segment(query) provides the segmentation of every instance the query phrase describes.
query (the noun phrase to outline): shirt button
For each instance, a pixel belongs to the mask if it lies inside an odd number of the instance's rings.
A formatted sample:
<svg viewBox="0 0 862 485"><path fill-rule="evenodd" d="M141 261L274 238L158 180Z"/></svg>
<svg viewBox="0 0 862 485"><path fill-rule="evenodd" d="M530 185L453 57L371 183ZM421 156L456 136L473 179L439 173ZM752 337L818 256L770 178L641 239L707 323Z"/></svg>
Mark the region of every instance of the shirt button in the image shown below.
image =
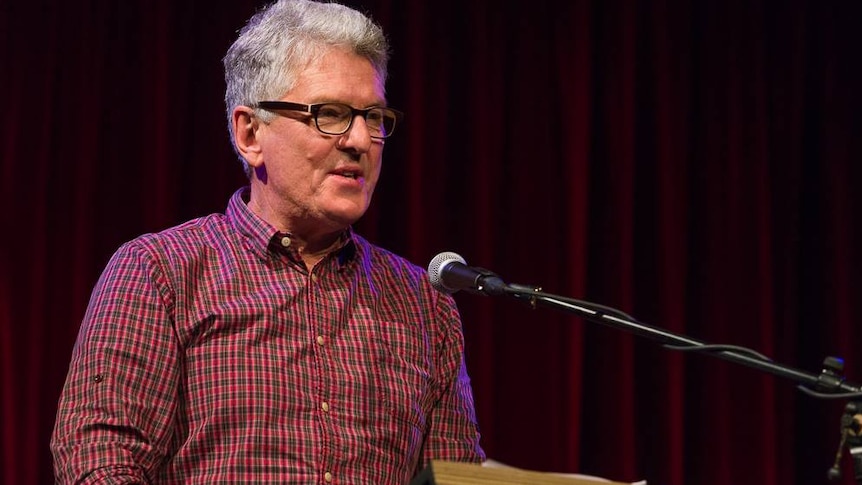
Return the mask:
<svg viewBox="0 0 862 485"><path fill-rule="evenodd" d="M321 407L324 412L328 412L330 408L328 403L327 402L323 402L321 406Z"/></svg>
<svg viewBox="0 0 862 485"><path fill-rule="evenodd" d="M327 482L331 482L333 477L331 473L330 472L326 472L324 475L324 480Z"/></svg>
<svg viewBox="0 0 862 485"><path fill-rule="evenodd" d="M289 247L291 243L291 241L290 237L286 236L285 236L281 238L281 241L280 241L283 247Z"/></svg>
<svg viewBox="0 0 862 485"><path fill-rule="evenodd" d="M324 345L324 337L322 336L317 336L316 339L317 344L322 345Z"/></svg>

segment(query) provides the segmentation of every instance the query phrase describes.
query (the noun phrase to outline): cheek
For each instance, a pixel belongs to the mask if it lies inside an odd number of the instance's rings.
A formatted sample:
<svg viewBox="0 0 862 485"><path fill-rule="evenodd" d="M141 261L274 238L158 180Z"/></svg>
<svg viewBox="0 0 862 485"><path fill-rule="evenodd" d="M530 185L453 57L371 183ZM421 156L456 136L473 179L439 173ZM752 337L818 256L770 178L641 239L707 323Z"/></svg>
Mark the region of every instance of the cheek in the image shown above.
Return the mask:
<svg viewBox="0 0 862 485"><path fill-rule="evenodd" d="M382 152L378 152L372 155L369 159L371 161L369 165L369 172L374 181L378 179L382 169L383 160L382 159Z"/></svg>
<svg viewBox="0 0 862 485"><path fill-rule="evenodd" d="M299 150L294 147L290 147L282 152L282 156L278 162L282 172L294 183L301 180L311 183L318 182L324 179L327 173L325 161L328 153L324 150L316 150L312 147L306 146Z"/></svg>
<svg viewBox="0 0 862 485"><path fill-rule="evenodd" d="M379 179L381 171L381 166L382 164L378 162L373 167L370 172L372 180L375 182Z"/></svg>

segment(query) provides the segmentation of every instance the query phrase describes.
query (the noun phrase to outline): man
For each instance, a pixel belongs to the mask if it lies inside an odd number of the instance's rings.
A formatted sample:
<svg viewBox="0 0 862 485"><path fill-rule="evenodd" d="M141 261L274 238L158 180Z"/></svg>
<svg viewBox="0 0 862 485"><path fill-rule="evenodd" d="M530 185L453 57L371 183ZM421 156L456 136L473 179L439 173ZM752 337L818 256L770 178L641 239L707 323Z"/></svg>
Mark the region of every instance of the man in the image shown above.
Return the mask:
<svg viewBox="0 0 862 485"><path fill-rule="evenodd" d="M469 382L464 366L460 318L452 298L434 291L420 268L367 242L350 228L367 210L380 172L384 140L397 128L400 113L387 107L384 93L388 47L380 28L358 12L337 4L298 0L282 0L253 16L225 57L226 101L232 140L251 182L232 197L225 214L214 214L156 234L143 235L119 248L95 288L75 346L52 441L57 480L62 483L283 483L406 484L431 458L477 462L483 461Z"/></svg>

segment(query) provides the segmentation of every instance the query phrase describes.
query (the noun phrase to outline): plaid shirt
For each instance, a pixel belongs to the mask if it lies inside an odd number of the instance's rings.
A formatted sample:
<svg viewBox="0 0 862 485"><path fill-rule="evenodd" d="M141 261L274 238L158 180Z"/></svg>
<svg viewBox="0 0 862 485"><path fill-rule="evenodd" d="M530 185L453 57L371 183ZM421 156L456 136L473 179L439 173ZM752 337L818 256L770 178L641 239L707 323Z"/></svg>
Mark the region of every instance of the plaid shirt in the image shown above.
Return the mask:
<svg viewBox="0 0 862 485"><path fill-rule="evenodd" d="M469 380L464 367L461 322L453 299L432 289L423 270L347 231L344 246L308 272L288 238L255 216L246 206L247 188L233 195L226 213L201 218L157 234L144 235L122 246L111 260L95 288L76 343L52 438L56 474L59 483L197 483L406 484L430 458L477 462L483 460Z"/></svg>

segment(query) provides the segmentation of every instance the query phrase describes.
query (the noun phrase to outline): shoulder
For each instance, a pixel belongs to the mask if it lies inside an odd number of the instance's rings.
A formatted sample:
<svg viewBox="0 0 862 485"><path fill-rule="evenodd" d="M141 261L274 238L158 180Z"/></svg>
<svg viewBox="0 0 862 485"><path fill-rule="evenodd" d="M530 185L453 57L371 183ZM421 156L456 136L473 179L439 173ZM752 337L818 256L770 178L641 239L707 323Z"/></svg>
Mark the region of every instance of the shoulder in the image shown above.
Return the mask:
<svg viewBox="0 0 862 485"><path fill-rule="evenodd" d="M230 229L230 225L223 214L212 214L207 216L191 220L176 226L154 233L143 234L121 245L114 253L108 265L107 271L119 271L124 274L131 271L154 275L159 274L166 276L186 272L191 268L221 259L216 254L229 252L235 238Z"/></svg>
<svg viewBox="0 0 862 485"><path fill-rule="evenodd" d="M420 286L424 283L427 283L427 274L425 269L420 267L412 262L401 256L381 247L371 243L355 233L353 236L357 249L357 256L362 264L369 268L375 273L398 279L404 281Z"/></svg>
<svg viewBox="0 0 862 485"><path fill-rule="evenodd" d="M451 295L438 291L431 285L426 269L417 265L405 258L379 246L370 243L360 236L354 234L354 240L357 246L357 258L373 282L375 288L396 290L386 294L406 296L430 308L434 308L445 313L454 313L456 305Z"/></svg>
<svg viewBox="0 0 862 485"><path fill-rule="evenodd" d="M144 234L124 244L119 250L131 253L146 254L156 259L176 264L191 259L197 258L222 245L230 233L228 222L223 214L213 214L203 217L197 218L159 232Z"/></svg>

